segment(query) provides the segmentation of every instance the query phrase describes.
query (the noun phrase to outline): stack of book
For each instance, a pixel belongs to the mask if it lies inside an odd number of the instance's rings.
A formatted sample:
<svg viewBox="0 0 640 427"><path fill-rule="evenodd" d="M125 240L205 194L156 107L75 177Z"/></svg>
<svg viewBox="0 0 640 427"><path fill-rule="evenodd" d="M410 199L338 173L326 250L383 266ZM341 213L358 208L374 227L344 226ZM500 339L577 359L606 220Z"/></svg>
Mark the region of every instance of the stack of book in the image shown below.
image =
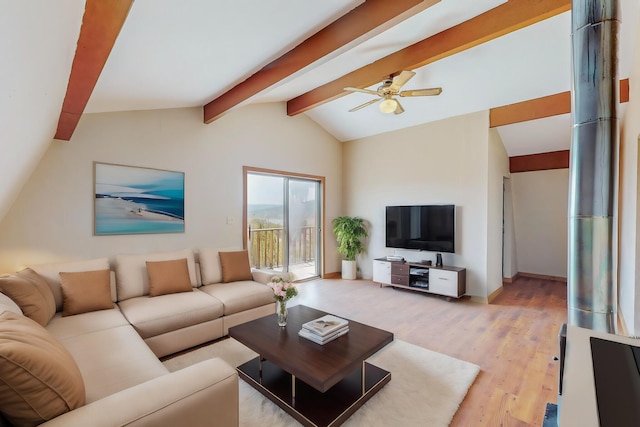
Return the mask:
<svg viewBox="0 0 640 427"><path fill-rule="evenodd" d="M347 333L349 329L348 321L344 319L331 315L325 315L323 317L313 320L302 325L302 329L298 332L300 336L321 345L325 344Z"/></svg>

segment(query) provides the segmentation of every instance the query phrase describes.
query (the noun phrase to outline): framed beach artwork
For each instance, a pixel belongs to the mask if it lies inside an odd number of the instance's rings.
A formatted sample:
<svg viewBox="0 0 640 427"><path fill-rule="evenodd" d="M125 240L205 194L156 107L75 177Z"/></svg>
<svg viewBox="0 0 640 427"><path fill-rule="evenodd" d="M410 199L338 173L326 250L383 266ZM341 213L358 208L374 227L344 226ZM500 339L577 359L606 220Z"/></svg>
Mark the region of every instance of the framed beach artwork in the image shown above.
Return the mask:
<svg viewBox="0 0 640 427"><path fill-rule="evenodd" d="M185 231L184 216L184 173L148 168L94 162L94 235L140 234L155 233L181 233Z"/></svg>

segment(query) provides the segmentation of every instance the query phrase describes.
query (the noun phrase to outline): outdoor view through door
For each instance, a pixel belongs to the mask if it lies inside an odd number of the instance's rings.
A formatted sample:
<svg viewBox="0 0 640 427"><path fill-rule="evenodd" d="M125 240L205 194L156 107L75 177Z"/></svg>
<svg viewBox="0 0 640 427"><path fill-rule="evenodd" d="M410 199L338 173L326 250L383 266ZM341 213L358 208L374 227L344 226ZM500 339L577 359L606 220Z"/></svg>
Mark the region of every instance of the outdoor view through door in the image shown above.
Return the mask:
<svg viewBox="0 0 640 427"><path fill-rule="evenodd" d="M278 173L269 173L246 170L246 211L247 243L252 267L283 272L292 272L297 280L321 276L320 244L321 180Z"/></svg>

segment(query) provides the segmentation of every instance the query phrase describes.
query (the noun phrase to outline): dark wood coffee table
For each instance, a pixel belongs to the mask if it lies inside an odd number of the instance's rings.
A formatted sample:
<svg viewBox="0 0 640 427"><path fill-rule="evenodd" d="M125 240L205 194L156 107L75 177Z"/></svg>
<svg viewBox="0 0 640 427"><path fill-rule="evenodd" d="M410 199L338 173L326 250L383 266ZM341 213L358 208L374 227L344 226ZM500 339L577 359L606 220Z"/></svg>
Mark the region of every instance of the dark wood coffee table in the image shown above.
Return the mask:
<svg viewBox="0 0 640 427"><path fill-rule="evenodd" d="M297 335L303 323L323 316L327 313L301 305L289 307L287 327L278 327L275 314L261 318L230 328L229 335L260 355L256 358L237 367L240 377L304 425L309 426L339 426L391 379L391 373L364 361L393 340L393 333L349 320L349 333L322 346Z"/></svg>

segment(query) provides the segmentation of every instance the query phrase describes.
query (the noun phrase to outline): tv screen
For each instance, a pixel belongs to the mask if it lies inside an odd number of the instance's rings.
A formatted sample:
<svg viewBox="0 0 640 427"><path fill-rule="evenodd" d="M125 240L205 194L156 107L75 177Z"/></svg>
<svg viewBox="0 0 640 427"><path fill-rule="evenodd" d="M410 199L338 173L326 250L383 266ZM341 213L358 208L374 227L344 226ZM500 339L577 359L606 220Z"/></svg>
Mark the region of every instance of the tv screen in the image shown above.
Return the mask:
<svg viewBox="0 0 640 427"><path fill-rule="evenodd" d="M416 205L414 206L386 206L386 247L421 250L439 252L455 252L455 205Z"/></svg>

